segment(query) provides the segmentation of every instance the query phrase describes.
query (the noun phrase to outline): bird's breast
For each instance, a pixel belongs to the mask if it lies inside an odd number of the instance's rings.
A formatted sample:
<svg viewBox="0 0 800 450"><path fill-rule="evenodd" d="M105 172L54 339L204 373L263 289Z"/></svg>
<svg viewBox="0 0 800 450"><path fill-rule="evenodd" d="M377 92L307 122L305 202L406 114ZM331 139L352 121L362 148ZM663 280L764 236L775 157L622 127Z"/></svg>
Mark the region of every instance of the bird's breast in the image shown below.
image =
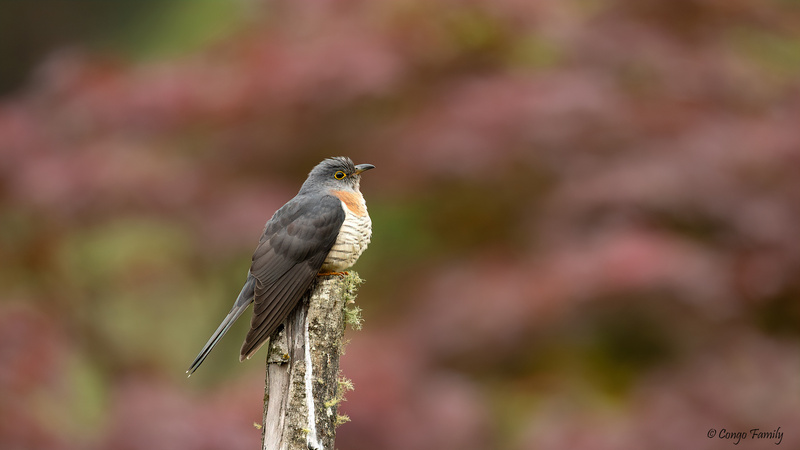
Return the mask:
<svg viewBox="0 0 800 450"><path fill-rule="evenodd" d="M351 212L357 216L362 216L367 215L367 210L364 198L363 197L360 192L356 191L342 190L335 190L331 193L342 201L346 211Z"/></svg>
<svg viewBox="0 0 800 450"><path fill-rule="evenodd" d="M321 269L322 272L339 272L350 268L357 260L370 243L372 231L371 222L362 196L355 209L342 200L342 206L345 212L345 217L336 240L325 260Z"/></svg>

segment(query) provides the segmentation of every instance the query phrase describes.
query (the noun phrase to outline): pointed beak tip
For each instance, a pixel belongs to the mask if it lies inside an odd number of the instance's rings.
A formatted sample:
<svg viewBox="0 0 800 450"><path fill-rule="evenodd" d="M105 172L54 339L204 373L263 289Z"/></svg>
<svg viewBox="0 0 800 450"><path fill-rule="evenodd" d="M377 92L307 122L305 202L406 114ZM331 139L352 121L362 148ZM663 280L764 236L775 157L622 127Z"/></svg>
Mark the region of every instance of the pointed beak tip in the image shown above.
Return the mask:
<svg viewBox="0 0 800 450"><path fill-rule="evenodd" d="M376 168L375 167L375 166L371 164L360 164L356 166L355 165L356 171L356 173L359 174L365 171Z"/></svg>

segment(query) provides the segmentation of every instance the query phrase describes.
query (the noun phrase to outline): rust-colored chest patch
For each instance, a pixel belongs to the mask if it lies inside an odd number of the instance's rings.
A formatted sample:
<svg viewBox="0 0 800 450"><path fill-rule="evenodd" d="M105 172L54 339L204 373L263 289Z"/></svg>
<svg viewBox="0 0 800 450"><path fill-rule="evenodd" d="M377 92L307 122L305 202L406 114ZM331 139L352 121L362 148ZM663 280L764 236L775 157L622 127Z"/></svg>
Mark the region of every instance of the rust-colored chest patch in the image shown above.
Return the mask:
<svg viewBox="0 0 800 450"><path fill-rule="evenodd" d="M360 217L366 216L367 212L363 197L360 193L347 191L331 191L331 193L343 201L349 210L357 216Z"/></svg>

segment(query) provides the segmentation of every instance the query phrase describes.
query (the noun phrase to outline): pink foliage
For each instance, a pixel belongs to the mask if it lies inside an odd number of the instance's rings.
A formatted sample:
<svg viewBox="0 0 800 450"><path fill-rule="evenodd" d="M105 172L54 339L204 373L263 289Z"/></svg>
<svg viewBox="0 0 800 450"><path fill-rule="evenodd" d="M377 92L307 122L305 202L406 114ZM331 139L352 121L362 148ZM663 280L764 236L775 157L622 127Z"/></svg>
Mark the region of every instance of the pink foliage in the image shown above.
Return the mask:
<svg viewBox="0 0 800 450"><path fill-rule="evenodd" d="M307 171L323 157L345 154L378 167L362 181L376 228L372 245L357 268L368 281L360 297L368 320L343 357L343 373L356 382L341 410L353 420L339 429L338 449L631 448L730 448L731 440L706 437L710 429L784 428L783 448L800 445L791 431L800 418L799 306L800 224L800 102L796 53L800 10L789 1L561 2L510 0L349 2L286 2L264 7L224 41L173 59L134 63L74 48L57 50L41 62L24 88L0 101L0 272L0 415L0 448L234 449L258 446L262 381L222 357L193 392L173 356L196 350L180 339L190 332L200 344L199 323L227 307L244 275L232 280L233 264L245 267L263 222L298 189ZM102 419L57 414L79 401L68 396L75 365L95 374ZM187 241L189 250L163 238L154 250L124 233L94 233L108 223L156 222ZM140 282L123 284L112 274L136 271L128 255L164 266ZM108 335L132 340L122 350ZM763 440L745 443L748 448L773 446ZM206 294L214 304L196 302Z"/></svg>

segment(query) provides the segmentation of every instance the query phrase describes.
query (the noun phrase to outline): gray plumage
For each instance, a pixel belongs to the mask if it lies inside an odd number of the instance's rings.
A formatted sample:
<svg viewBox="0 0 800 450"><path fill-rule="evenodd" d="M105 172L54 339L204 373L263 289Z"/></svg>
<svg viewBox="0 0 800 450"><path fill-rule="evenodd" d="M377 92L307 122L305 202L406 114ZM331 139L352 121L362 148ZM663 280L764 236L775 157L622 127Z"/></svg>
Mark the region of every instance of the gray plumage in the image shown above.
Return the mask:
<svg viewBox="0 0 800 450"><path fill-rule="evenodd" d="M250 303L254 303L251 325L240 352L240 360L251 357L279 327L310 287L319 271L341 271L352 266L368 244L371 236L371 224L360 191L360 173L375 166L367 164L355 166L349 158L337 157L324 160L312 169L297 195L278 210L266 224L252 259L252 263L244 285L231 310L194 360L187 373L191 375L200 365L237 319L243 314Z"/></svg>

